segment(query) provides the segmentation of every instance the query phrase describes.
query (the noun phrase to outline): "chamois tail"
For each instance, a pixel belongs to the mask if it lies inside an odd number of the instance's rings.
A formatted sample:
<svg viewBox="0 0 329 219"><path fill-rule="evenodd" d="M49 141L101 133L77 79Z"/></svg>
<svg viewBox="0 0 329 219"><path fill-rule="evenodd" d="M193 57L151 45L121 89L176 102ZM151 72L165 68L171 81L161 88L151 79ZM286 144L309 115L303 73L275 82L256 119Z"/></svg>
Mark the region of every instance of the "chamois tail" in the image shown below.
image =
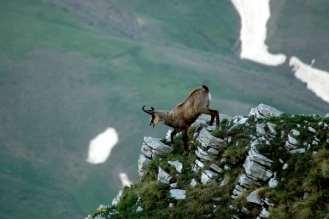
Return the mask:
<svg viewBox="0 0 329 219"><path fill-rule="evenodd" d="M209 92L209 88L205 85L202 85L203 88L208 92Z"/></svg>

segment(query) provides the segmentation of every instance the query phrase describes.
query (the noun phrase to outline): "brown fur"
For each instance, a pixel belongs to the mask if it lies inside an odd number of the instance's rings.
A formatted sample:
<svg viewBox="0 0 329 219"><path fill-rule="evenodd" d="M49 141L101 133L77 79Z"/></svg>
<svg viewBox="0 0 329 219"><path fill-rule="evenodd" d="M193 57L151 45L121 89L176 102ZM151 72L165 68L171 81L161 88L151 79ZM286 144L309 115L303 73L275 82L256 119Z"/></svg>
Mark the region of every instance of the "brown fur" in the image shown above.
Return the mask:
<svg viewBox="0 0 329 219"><path fill-rule="evenodd" d="M179 132L183 132L184 145L187 146L188 141L187 137L187 133L188 129L193 122L202 114L207 114L212 116L210 122L211 126L216 118L216 125L219 126L219 115L217 110L210 109L209 106L210 102L209 97L209 89L205 86L200 87L190 92L187 98L181 103L177 105L171 110L168 112L159 110L155 110L152 106L150 110L146 110L144 105L143 107L143 111L151 115L150 125L154 125L162 121L163 122L174 129L171 135L171 143L175 135Z"/></svg>

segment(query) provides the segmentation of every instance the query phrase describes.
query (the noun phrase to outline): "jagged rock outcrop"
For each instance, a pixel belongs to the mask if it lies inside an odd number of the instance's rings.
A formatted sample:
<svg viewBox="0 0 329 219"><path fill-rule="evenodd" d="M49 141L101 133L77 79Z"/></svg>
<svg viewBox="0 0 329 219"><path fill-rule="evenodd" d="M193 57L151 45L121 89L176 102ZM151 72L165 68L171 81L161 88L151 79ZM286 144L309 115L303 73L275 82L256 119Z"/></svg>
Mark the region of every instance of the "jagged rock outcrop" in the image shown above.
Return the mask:
<svg viewBox="0 0 329 219"><path fill-rule="evenodd" d="M280 116L282 113L282 112L273 107L264 104L260 104L256 107L251 109L249 115L250 116L255 116L256 118L260 118L276 116Z"/></svg>
<svg viewBox="0 0 329 219"><path fill-rule="evenodd" d="M140 157L138 163L138 171L141 180L130 188L126 188L117 196L112 205L97 211L94 215L102 216L106 215L110 218L136 216L143 218L157 217L174 218L270 218L278 218L285 217L298 218L323 215L327 215L329 191L327 185L329 177L329 118L317 116L287 115L272 107L261 104L251 110L248 116L221 116L220 127L207 126L208 117L202 116L194 123L192 129L190 151L184 153L178 139L174 147L167 145L159 138L145 137L142 144Z"/></svg>
<svg viewBox="0 0 329 219"><path fill-rule="evenodd" d="M158 138L146 137L144 137L144 141L143 141L141 149L141 153L138 162L138 172L140 176L144 176L144 171L147 166L148 163L153 159L160 156L164 156L170 153L173 149L169 146L160 141L162 140Z"/></svg>

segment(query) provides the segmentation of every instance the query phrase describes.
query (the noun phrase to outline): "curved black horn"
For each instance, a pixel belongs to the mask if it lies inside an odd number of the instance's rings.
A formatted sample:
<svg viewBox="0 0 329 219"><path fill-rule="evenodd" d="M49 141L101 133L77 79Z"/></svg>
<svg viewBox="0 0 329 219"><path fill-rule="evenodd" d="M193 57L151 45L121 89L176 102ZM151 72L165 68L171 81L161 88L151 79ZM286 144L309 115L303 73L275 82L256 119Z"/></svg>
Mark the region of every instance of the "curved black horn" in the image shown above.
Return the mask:
<svg viewBox="0 0 329 219"><path fill-rule="evenodd" d="M152 107L151 106L149 110L147 109L145 109L145 104L142 108L142 110L146 113L150 114L151 116L154 112L154 108Z"/></svg>

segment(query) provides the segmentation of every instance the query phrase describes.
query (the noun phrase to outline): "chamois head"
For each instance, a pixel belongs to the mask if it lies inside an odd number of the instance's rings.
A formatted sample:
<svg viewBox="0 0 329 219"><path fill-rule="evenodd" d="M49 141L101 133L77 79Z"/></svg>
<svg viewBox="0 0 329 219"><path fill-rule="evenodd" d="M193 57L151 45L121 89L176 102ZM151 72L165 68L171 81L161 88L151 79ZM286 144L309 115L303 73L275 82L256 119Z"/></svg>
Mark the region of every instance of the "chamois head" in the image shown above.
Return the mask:
<svg viewBox="0 0 329 219"><path fill-rule="evenodd" d="M146 109L144 105L142 108L142 109L144 112L150 115L151 115L150 122L150 124L149 125L154 127L157 124L161 121L162 121L161 117L159 115L155 110L154 112L154 107L150 107L150 109Z"/></svg>

